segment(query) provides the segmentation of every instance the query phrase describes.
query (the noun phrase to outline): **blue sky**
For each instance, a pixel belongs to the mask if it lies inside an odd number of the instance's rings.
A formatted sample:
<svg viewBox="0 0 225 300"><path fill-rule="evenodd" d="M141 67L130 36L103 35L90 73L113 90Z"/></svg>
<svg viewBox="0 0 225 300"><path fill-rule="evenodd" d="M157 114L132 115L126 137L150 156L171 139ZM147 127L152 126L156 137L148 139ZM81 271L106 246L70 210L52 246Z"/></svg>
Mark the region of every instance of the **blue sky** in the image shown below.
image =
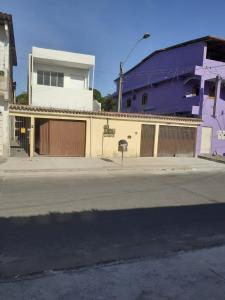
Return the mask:
<svg viewBox="0 0 225 300"><path fill-rule="evenodd" d="M187 40L207 35L215 35L225 38L225 20L224 16L225 6L225 0L216 0L212 8L212 1L206 0L191 0L187 1L181 0L0 0L0 11L11 13L13 17L18 61L18 65L15 69L15 79L17 83L17 94L27 89L27 58L32 46L42 47L91 54L96 55L95 87L104 94L111 93L116 89L113 81L118 75L119 61L124 59L136 40L145 32L151 32L151 38L140 43L125 66L126 71L154 50Z"/></svg>

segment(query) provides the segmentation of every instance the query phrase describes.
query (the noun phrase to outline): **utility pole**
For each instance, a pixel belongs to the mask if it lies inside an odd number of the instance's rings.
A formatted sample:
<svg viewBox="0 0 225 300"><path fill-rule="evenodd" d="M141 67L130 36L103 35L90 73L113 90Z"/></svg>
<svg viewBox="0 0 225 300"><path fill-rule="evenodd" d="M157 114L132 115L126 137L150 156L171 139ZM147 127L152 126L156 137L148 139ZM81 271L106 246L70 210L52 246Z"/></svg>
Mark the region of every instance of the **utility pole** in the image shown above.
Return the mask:
<svg viewBox="0 0 225 300"><path fill-rule="evenodd" d="M118 98L118 112L122 111L121 110L122 98L122 89L123 79L123 75L122 62L120 62L120 66L119 79L119 83Z"/></svg>
<svg viewBox="0 0 225 300"><path fill-rule="evenodd" d="M144 34L141 38L137 40L133 47L128 54L126 58L123 62L120 62L120 68L119 77L118 94L118 112L122 111L121 110L122 104L122 93L123 77L123 67L127 60L138 44L141 41L150 37L150 34L148 33L144 33Z"/></svg>

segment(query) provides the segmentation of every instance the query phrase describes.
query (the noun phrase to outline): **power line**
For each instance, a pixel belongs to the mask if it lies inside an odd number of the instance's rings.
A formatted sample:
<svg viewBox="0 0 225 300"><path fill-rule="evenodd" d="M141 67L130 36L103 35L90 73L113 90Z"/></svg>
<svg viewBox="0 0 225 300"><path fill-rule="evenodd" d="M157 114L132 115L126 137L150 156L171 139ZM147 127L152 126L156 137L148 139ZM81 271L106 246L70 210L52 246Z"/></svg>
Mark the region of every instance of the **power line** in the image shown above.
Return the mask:
<svg viewBox="0 0 225 300"><path fill-rule="evenodd" d="M183 66L168 68L150 69L152 70L140 71L136 72L135 70L133 71L129 71L128 69L127 73L124 74L124 79L131 77L144 75L147 74L162 74L168 73L167 76L170 73L177 73L177 77L178 76L182 75L182 71L184 73L191 70L189 69L191 68L199 70L204 69L209 71L209 73L211 69L224 68L225 68L225 64L223 65L219 64L221 65L211 66L194 66L196 65ZM100 73L107 73L113 75L118 76L118 73L111 71L105 70L95 69L95 72ZM21 56L17 56L18 58L22 60L26 60L28 63L28 58ZM131 72L134 74L129 74Z"/></svg>

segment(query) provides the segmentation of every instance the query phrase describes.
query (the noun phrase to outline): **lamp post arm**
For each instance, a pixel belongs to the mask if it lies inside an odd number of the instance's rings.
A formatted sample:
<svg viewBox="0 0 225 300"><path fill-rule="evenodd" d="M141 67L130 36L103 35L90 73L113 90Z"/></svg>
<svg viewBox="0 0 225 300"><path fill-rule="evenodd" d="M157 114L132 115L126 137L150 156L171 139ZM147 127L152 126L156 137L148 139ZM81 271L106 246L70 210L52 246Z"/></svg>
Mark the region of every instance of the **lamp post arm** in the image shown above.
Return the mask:
<svg viewBox="0 0 225 300"><path fill-rule="evenodd" d="M124 66L128 59L135 49L139 43L141 41L142 41L143 38L140 39L139 38L131 49L124 61L121 62L122 68Z"/></svg>
<svg viewBox="0 0 225 300"><path fill-rule="evenodd" d="M119 75L118 90L118 112L122 111L121 110L122 102L122 94L123 76L123 68L128 59L139 43L141 41L150 37L150 34L148 33L143 33L145 34L141 37L143 38L138 39L134 45L131 49L124 61L120 62L120 71Z"/></svg>
<svg viewBox="0 0 225 300"><path fill-rule="evenodd" d="M130 56L137 46L138 44L143 38L142 38L138 40L137 40L133 47L132 47L124 61L120 62L120 66L119 81L118 98L118 112L122 111L121 110L122 102L122 93L123 77L123 67Z"/></svg>

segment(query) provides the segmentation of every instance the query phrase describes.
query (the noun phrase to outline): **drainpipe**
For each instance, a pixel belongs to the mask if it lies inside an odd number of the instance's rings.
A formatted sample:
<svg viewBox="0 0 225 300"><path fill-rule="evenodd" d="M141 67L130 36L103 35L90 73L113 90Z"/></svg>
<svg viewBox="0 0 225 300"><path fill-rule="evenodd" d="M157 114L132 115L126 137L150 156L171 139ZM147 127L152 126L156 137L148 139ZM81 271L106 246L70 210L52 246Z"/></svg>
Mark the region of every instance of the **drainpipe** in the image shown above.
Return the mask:
<svg viewBox="0 0 225 300"><path fill-rule="evenodd" d="M220 93L221 87L222 78L219 76L216 77L215 93L215 98L213 108L213 116L215 119L216 115L217 102L220 97Z"/></svg>

